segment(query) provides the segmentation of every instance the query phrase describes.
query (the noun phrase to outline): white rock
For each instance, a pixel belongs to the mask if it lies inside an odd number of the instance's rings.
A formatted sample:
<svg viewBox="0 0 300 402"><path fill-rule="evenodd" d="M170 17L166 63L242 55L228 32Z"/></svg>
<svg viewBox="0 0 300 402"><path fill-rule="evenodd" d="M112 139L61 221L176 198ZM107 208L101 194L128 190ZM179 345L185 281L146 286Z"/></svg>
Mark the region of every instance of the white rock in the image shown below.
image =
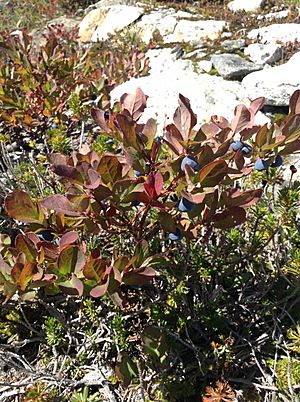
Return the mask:
<svg viewBox="0 0 300 402"><path fill-rule="evenodd" d="M198 64L199 69L207 73L209 73L211 71L212 67L212 62L209 60L201 60Z"/></svg>
<svg viewBox="0 0 300 402"><path fill-rule="evenodd" d="M286 23L284 24L273 24L266 27L255 29L249 32L247 36L248 39L253 39L260 43L265 44L276 43L280 42L285 43L290 41L294 42L295 40L300 41L300 24L294 23Z"/></svg>
<svg viewBox="0 0 300 402"><path fill-rule="evenodd" d="M194 17L195 15L188 12L184 12L186 11L178 10L180 11L176 12L176 18L179 19L189 19Z"/></svg>
<svg viewBox="0 0 300 402"><path fill-rule="evenodd" d="M190 60L176 59L176 53L173 53L173 49L167 48L160 49L151 49L146 52L145 57L149 57L150 67L150 75L159 74L165 72L172 74L174 69L174 62L176 61L176 70L192 70L193 68L192 62Z"/></svg>
<svg viewBox="0 0 300 402"><path fill-rule="evenodd" d="M235 79L240 80L248 74L254 71L260 70L262 68L261 66L248 61L243 58L237 54L229 53L224 53L222 54L214 54L211 58L213 65L220 75L226 79Z"/></svg>
<svg viewBox="0 0 300 402"><path fill-rule="evenodd" d="M282 46L278 44L267 44L253 43L244 49L244 54L249 57L252 62L259 64L265 64L267 63L272 64L280 60L282 56Z"/></svg>
<svg viewBox="0 0 300 402"><path fill-rule="evenodd" d="M139 86L149 97L147 104L148 105L140 122L146 122L148 118L156 118L158 122L160 132L157 134L162 134L163 127L173 121L173 115L178 105L178 94L182 94L190 99L192 108L197 115L198 124L209 120L212 115L219 115L231 119L236 105L245 99L243 89L238 82L227 82L220 77L212 76L205 74L197 74L191 71L178 71L172 75L168 72L162 72L158 74L131 80L115 88L111 93L112 102L118 101L123 93L132 93Z"/></svg>
<svg viewBox="0 0 300 402"><path fill-rule="evenodd" d="M229 9L230 10L234 12L240 11L253 12L257 11L260 9L264 2L264 0L234 0L230 2L227 5Z"/></svg>
<svg viewBox="0 0 300 402"><path fill-rule="evenodd" d="M243 79L242 83L249 97L253 99L260 96L264 96L266 99L266 105L288 106L290 97L295 90L300 88L300 76L299 72L300 62L300 51L299 53L294 54L288 62L282 65L268 68L257 72L254 72L248 75Z"/></svg>
<svg viewBox="0 0 300 402"><path fill-rule="evenodd" d="M190 52L186 54L181 58L186 59L200 59L206 56L208 54L206 53L200 49L196 49L196 50Z"/></svg>
<svg viewBox="0 0 300 402"><path fill-rule="evenodd" d="M184 20L180 20L176 25L174 32L166 37L165 40L166 43L179 42L183 41L195 43L204 38L213 40L218 38L226 25L226 21L212 20L204 20L194 21Z"/></svg>
<svg viewBox="0 0 300 402"><path fill-rule="evenodd" d="M118 101L123 93L132 93L138 87L142 88L145 94L149 96L147 103L147 107L141 118L141 122L146 122L148 118L157 118L159 129L158 135L162 135L163 127L173 121L173 115L178 105L178 95L180 93L190 99L192 108L198 117L198 127L204 122L209 122L211 115L217 115L232 119L234 110L237 104L241 103L250 104L242 85L238 82L225 81L222 77L212 76L208 74L198 74L194 72L193 63L188 60L175 60L171 49L164 48L149 50L145 55L150 58L150 75L136 79L134 78L113 89L111 96L112 103ZM257 118L262 125L270 120L263 113L258 113ZM206 62L206 68L211 67L211 62L202 60L200 63Z"/></svg>
<svg viewBox="0 0 300 402"><path fill-rule="evenodd" d="M269 21L274 19L275 20L280 20L288 17L290 13L291 12L287 9L285 10L284 10L276 12L272 12L265 15L261 15L257 16L257 20L260 21L265 21L265 20Z"/></svg>
<svg viewBox="0 0 300 402"><path fill-rule="evenodd" d="M173 32L175 28L177 22L176 15L176 11L172 9L168 10L160 10L154 11L147 15L143 15L141 19L135 25L132 29L138 32L140 37L143 42L148 43L152 37L154 31L159 31L163 38Z"/></svg>
<svg viewBox="0 0 300 402"><path fill-rule="evenodd" d="M123 5L118 5L114 6L104 7L92 10L85 16L79 25L79 35L80 41L85 42L93 41L94 42L107 39L109 35L121 30L132 23L142 15L144 11L143 8Z"/></svg>

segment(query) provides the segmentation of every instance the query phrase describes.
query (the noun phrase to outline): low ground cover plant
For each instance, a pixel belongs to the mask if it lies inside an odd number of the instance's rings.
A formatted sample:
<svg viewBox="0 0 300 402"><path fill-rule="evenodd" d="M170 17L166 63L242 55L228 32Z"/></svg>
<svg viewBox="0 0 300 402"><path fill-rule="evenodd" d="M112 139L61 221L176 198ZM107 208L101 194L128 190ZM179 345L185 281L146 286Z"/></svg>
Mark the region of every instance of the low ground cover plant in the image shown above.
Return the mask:
<svg viewBox="0 0 300 402"><path fill-rule="evenodd" d="M63 152L70 150L69 138L79 125L88 121L90 105L93 101L105 109L109 103L109 92L115 85L123 82L129 77L136 77L147 74L148 68L148 61L142 51L130 45L121 47L120 43L106 43L85 48L79 46L77 39L77 29L68 31L61 25L48 26L42 38L42 44L38 44L26 30L18 30L12 33L5 31L0 34L0 128L1 140L5 142L16 142L26 150L34 149L37 141L44 141L47 150ZM26 141L21 140L25 137Z"/></svg>
<svg viewBox="0 0 300 402"><path fill-rule="evenodd" d="M0 279L2 300L6 309L2 316L3 340L13 352L15 336L20 344L38 334L40 339L27 358L34 362L43 356L45 368L55 364L50 390L58 399L70 398L70 392L86 384L82 379L87 369L110 368L108 391L116 399L134 400L134 395L143 395L144 400L178 401L261 400L273 392L283 400L296 400L299 391L298 330L299 310L296 305L299 298L299 206L300 182L293 180L296 168L291 165L289 182L283 184L280 169L285 158L300 150L300 90L291 97L288 117L272 124L256 125L255 116L264 103L263 97L253 100L249 106L237 105L232 122L220 116L212 116L211 121L196 129L197 119L187 98L181 95L172 123L160 134L154 119L141 123L148 97L139 89L133 94L123 94L117 111L92 108L91 113L100 136L114 146L97 152L91 143L68 155L50 152L48 159L54 184L50 195L41 198L18 188L5 196L4 206L9 224L2 232L0 242ZM66 379L58 385L57 366ZM96 343L98 330L105 339ZM18 328L24 319L26 330Z"/></svg>

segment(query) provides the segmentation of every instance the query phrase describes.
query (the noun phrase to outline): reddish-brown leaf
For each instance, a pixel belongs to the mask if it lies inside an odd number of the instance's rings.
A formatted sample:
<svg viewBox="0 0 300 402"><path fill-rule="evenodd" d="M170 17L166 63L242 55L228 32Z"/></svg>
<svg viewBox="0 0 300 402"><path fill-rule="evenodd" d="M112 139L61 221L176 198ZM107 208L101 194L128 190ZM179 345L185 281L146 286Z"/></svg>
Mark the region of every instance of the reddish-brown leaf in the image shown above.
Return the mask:
<svg viewBox="0 0 300 402"><path fill-rule="evenodd" d="M220 213L215 214L213 218L214 224L215 227L221 229L226 229L234 227L243 223L246 219L246 213L244 209L240 207L236 206L235 207L229 208Z"/></svg>
<svg viewBox="0 0 300 402"><path fill-rule="evenodd" d="M289 114L300 114L300 91L298 88L292 95L290 99L289 106Z"/></svg>
<svg viewBox="0 0 300 402"><path fill-rule="evenodd" d="M181 134L183 139L186 141L189 137L190 132L192 128L196 125L197 121L197 117L194 113L191 108L189 99L185 97L181 94L179 94L179 106L176 110L174 114L173 120L176 127L179 131Z"/></svg>
<svg viewBox="0 0 300 402"><path fill-rule="evenodd" d="M59 247L60 251L62 251L65 246L70 245L78 241L79 240L78 233L75 231L71 231L67 233L66 233L62 236L60 240Z"/></svg>
<svg viewBox="0 0 300 402"><path fill-rule="evenodd" d="M25 223L34 222L42 222L44 217L38 207L31 199L29 195L25 192L21 190L14 190L13 192L8 194L5 199L4 204L5 202L5 207L9 216L14 218Z"/></svg>
<svg viewBox="0 0 300 402"><path fill-rule="evenodd" d="M199 172L199 180L201 184L202 187L213 187L219 184L226 175L228 170L228 168L227 163L223 160L217 160L208 164L202 168Z"/></svg>
<svg viewBox="0 0 300 402"><path fill-rule="evenodd" d="M81 296L83 295L84 286L82 282L76 275L72 273L71 275L71 279L68 280L63 282L59 282L58 285L63 292L68 295Z"/></svg>
<svg viewBox="0 0 300 402"><path fill-rule="evenodd" d="M120 101L121 111L127 110L130 114L130 115L134 120L138 120L140 116L141 116L147 105L147 100L148 96L146 96L140 88L137 88L134 94L130 94L126 93L121 96Z"/></svg>
<svg viewBox="0 0 300 402"><path fill-rule="evenodd" d="M237 106L236 106L234 114L235 114L235 116L231 124L231 128L234 133L240 132L242 130L247 127L251 120L251 114L249 110L245 105L241 104Z"/></svg>

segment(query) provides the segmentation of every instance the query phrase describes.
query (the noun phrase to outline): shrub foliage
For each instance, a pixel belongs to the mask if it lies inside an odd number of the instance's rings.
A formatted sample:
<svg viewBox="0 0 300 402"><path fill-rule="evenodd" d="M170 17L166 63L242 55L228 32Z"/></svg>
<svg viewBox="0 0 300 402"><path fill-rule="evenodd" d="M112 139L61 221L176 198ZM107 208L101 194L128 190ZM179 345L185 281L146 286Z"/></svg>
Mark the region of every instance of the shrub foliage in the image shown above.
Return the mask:
<svg viewBox="0 0 300 402"><path fill-rule="evenodd" d="M90 330L100 319L94 312L96 305L102 306L101 319L107 321L104 311L110 311L113 319L106 323L115 335L110 351L117 380L124 388L139 382L151 400L200 400L200 394L205 401L234 400L236 385L243 386L246 400L261 400L259 395L272 387L283 395L295 395L294 382L285 387L272 376L278 366L281 371L284 364L270 359L279 346L276 339L292 332L296 317L296 305L286 306L290 298L296 294L299 275L299 223L298 216L300 184L292 179L296 169L291 166L291 181L275 192L280 176L278 172L284 158L300 150L300 90L291 97L288 117L273 124L257 125L254 117L264 103L263 97L252 101L249 107L237 105L232 122L220 116L212 116L211 121L196 129L197 119L187 98L181 95L172 123L166 126L162 136L158 135L158 127L154 119L141 123L148 96L139 89L133 94L123 94L118 112L92 108L91 113L100 134L116 145L111 150L97 152L87 145L69 155L50 153L48 159L53 176L58 182L56 192L40 199L22 190L14 190L6 196L4 203L7 214L12 223L15 235L1 234L0 280L4 303L10 303L17 297L27 303L63 296L63 300L71 300L70 296L84 297L88 301L85 310L90 318ZM54 345L63 345L63 326L59 326L59 338L54 330L46 338ZM291 345L283 344L288 360L294 352ZM299 372L298 361L287 360L294 368L292 372ZM144 380L151 372L152 380ZM258 385L260 376L266 381ZM51 325L49 318L43 328Z"/></svg>

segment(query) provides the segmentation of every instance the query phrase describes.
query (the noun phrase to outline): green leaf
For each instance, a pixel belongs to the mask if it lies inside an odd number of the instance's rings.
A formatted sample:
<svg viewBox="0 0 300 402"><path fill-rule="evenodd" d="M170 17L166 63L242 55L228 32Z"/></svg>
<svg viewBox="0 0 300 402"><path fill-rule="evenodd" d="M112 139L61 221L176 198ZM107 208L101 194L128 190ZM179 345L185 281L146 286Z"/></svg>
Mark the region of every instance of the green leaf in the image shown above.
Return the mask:
<svg viewBox="0 0 300 402"><path fill-rule="evenodd" d="M19 280L20 282L20 286L22 291L26 291L25 290L30 282L31 282L35 272L37 271L37 268L35 263L29 263L25 265L20 274Z"/></svg>
<svg viewBox="0 0 300 402"><path fill-rule="evenodd" d="M141 150L141 145L136 133L135 128L135 123L129 116L121 115L123 114L118 114L116 118L117 121L121 131L123 135L123 144L125 148L130 147L131 147L137 150Z"/></svg>
<svg viewBox="0 0 300 402"><path fill-rule="evenodd" d="M268 145L269 133L268 125L267 123L261 127L257 133L255 139L255 145L257 145L257 147L262 148L264 145Z"/></svg>
<svg viewBox="0 0 300 402"><path fill-rule="evenodd" d="M35 261L37 257L37 251L35 247L34 243L25 236L21 234L19 234L16 238L15 242L15 246L19 253L24 253L26 260L27 264Z"/></svg>
<svg viewBox="0 0 300 402"><path fill-rule="evenodd" d="M157 129L157 123L155 119L151 118L146 122L142 132L143 138L145 138L146 145L146 149L149 150L151 149L152 145L156 135Z"/></svg>
<svg viewBox="0 0 300 402"><path fill-rule="evenodd" d="M167 355L167 345L165 333L163 329L158 327L150 326L143 331L142 337L143 343L143 348L146 353L156 360L159 360L162 364L165 359Z"/></svg>
<svg viewBox="0 0 300 402"><path fill-rule="evenodd" d="M116 374L118 378L123 384L126 388L127 387L129 386L133 379L133 378L138 377L138 370L136 364L133 359L129 357L129 356L126 352L122 352L118 355L117 359L117 363L115 369Z"/></svg>
<svg viewBox="0 0 300 402"><path fill-rule="evenodd" d="M94 280L99 283L101 280L107 268L107 260L105 260L101 258L90 258L85 264L85 265L83 269L83 273L86 278L90 280Z"/></svg>
<svg viewBox="0 0 300 402"><path fill-rule="evenodd" d="M60 288L65 294L77 296L82 296L83 294L84 287L82 282L76 275L72 273L71 277L72 278L68 280L63 282L59 282L57 283Z"/></svg>
<svg viewBox="0 0 300 402"><path fill-rule="evenodd" d="M80 273L85 265L85 257L81 250L76 246L73 246L69 245L64 248L60 253L58 259L58 269L60 274L62 275L66 275L72 273Z"/></svg>
<svg viewBox="0 0 300 402"><path fill-rule="evenodd" d="M142 240L137 243L134 253L134 257L136 257L136 258L133 263L134 268L135 267L139 267L148 256L149 254L149 245L147 241L146 240Z"/></svg>
<svg viewBox="0 0 300 402"><path fill-rule="evenodd" d="M176 230L176 224L172 216L172 215L167 212L163 211L160 211L158 215L158 220L162 228L167 232L175 232Z"/></svg>
<svg viewBox="0 0 300 402"><path fill-rule="evenodd" d="M122 165L118 159L117 156L111 155L105 155L101 158L98 170L98 171L104 183L113 185L116 181L122 178Z"/></svg>

